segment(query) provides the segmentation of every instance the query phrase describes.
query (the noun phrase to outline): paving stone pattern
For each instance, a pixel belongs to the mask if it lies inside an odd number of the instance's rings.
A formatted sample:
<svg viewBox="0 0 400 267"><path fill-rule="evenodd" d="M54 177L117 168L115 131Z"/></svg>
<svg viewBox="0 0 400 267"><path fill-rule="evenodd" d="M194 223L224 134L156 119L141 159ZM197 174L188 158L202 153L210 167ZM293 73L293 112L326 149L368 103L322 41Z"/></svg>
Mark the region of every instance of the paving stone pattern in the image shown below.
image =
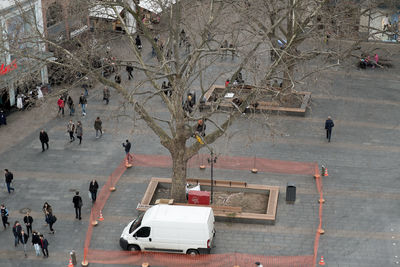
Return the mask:
<svg viewBox="0 0 400 267"><path fill-rule="evenodd" d="M325 203L323 216L325 235L321 236L318 255L323 255L328 266L394 266L399 259L400 225L398 208L400 203L398 161L400 150L398 138L400 111L399 83L396 68L387 71L381 70L361 72L355 69L338 69L319 77L330 81L329 86L308 88L313 92L312 110L305 118L272 116L270 121L282 133L271 137L269 131L244 117L235 122L229 132L230 139L220 139L213 145L218 153L231 156L261 157L274 159L307 162L317 162L328 167L330 177L324 178ZM89 181L95 176L102 186L108 177L119 164L124 155L121 143L127 138L133 140L133 153L152 154L168 154L155 137L142 123L123 118L116 123L113 116L119 108L120 99L113 91L109 107L102 104L100 94L91 89L87 117L80 117L78 108L74 120L82 120L84 131L82 146L76 141L71 144L65 130L69 115L59 119L49 112L47 120L32 118L30 122L18 123L22 116L32 116L30 112L12 114L9 118L9 126L0 128L1 142L0 167L10 169L15 175L15 192L9 195L3 188L0 194L0 201L6 204L10 211L10 223L22 219L23 215L18 211L23 208L31 208L34 219L34 229L44 233L49 241L50 258L46 259L36 258L30 245L29 257L25 260L21 246L14 248L11 228L0 232L0 252L1 266L64 266L68 264L68 251L75 249L81 262L91 203L87 195ZM312 254L318 218L318 197L313 178L305 175L289 175L266 173L252 174L248 171L239 171L215 169L215 179L243 180L249 183L275 185L280 187L276 226L246 224L216 223L217 233L213 253L239 252L244 253L287 256ZM137 215L135 208L142 196L151 177L170 177L171 169L135 167L126 171L117 186L117 191L112 194L103 211L105 219L93 232L91 248L113 250L120 250L118 240L124 226ZM58 220L54 226L56 235L48 235L41 209L45 200L50 203ZM83 198L83 221L75 220L72 198L75 190L79 190ZM285 204L285 189L287 182L295 182L298 192L295 204ZM323 123L329 114L335 121L331 143L327 143L324 136ZM50 137L50 149L42 154L38 135L41 128L47 129ZM105 133L100 139L96 139L93 123L97 116L102 117ZM209 169L202 171L196 168L187 170L190 177L209 178ZM253 143L249 141L249 127L258 138ZM16 126L22 136L16 137L9 128L15 130ZM163 108L160 104L156 105L158 113L162 114Z"/></svg>

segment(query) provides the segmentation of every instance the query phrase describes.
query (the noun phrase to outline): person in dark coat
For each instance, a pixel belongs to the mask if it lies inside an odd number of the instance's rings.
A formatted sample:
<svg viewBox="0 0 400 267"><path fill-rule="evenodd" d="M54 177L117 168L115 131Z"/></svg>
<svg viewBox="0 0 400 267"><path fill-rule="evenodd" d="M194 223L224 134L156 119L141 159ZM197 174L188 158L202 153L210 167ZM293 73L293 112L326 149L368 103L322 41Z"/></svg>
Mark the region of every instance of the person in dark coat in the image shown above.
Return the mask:
<svg viewBox="0 0 400 267"><path fill-rule="evenodd" d="M46 146L47 151L49 148L48 141L49 143L49 138L47 132L42 129L40 132L40 136L39 136L42 146L42 152L46 151L45 150L45 144Z"/></svg>
<svg viewBox="0 0 400 267"><path fill-rule="evenodd" d="M96 138L97 138L101 137L102 135L102 122L100 118L101 117L97 117L94 123L94 127L96 131ZM99 135L98 133L100 132L100 136Z"/></svg>
<svg viewBox="0 0 400 267"><path fill-rule="evenodd" d="M37 232L35 231L33 231L32 234L32 239L31 241L33 246L34 246L36 254L36 256L40 256L40 238Z"/></svg>
<svg viewBox="0 0 400 267"><path fill-rule="evenodd" d="M2 111L4 110L0 110L0 126L4 124L5 125L7 125L6 118L6 116L4 112Z"/></svg>
<svg viewBox="0 0 400 267"><path fill-rule="evenodd" d="M21 242L23 245L23 246L25 257L27 257L26 249L26 245L28 241L29 235L24 232L26 231L22 230L21 231Z"/></svg>
<svg viewBox="0 0 400 267"><path fill-rule="evenodd" d="M328 118L325 123L326 135L327 140L328 138L328 142L330 142L331 138L332 129L334 126L333 120L332 120L330 116L328 116Z"/></svg>
<svg viewBox="0 0 400 267"><path fill-rule="evenodd" d="M79 195L79 192L76 192L76 195L74 196L72 201L74 205L76 215L76 219L82 220L81 219L81 211L82 203L82 199Z"/></svg>
<svg viewBox="0 0 400 267"><path fill-rule="evenodd" d="M8 210L3 203L2 205L1 203L0 210L1 216L4 229L5 230L8 224L9 227L10 223L8 222L8 218L9 214Z"/></svg>
<svg viewBox="0 0 400 267"><path fill-rule="evenodd" d="M69 108L70 112L70 116L73 116L74 114L75 108L73 100L71 97L72 96L68 96L67 104Z"/></svg>
<svg viewBox="0 0 400 267"><path fill-rule="evenodd" d="M49 243L48 243L47 239L45 239L43 235L40 235L40 247L42 248L43 256L44 257L49 257L48 247Z"/></svg>
<svg viewBox="0 0 400 267"><path fill-rule="evenodd" d="M19 222L20 221L15 221L13 228L13 233L15 240L15 246L16 248L22 238L21 234L22 228L22 227Z"/></svg>
<svg viewBox="0 0 400 267"><path fill-rule="evenodd" d="M128 139L127 141L126 139L126 141L127 142L122 144L125 149L126 157L126 158L128 161L129 163L132 159L132 155L130 154L131 144Z"/></svg>
<svg viewBox="0 0 400 267"><path fill-rule="evenodd" d="M5 175L5 181L9 195L11 193L11 189L14 193L15 190L12 186L11 188L12 179L13 181L13 176L12 171L11 173L8 169L4 169Z"/></svg>
<svg viewBox="0 0 400 267"><path fill-rule="evenodd" d="M135 39L136 47L137 45L138 50L141 50L142 48L142 43L139 35L137 35Z"/></svg>
<svg viewBox="0 0 400 267"><path fill-rule="evenodd" d="M133 76L132 73L134 69L131 63L128 63L127 67L126 65L126 70L128 74L128 78L130 81L132 77L133 80Z"/></svg>
<svg viewBox="0 0 400 267"><path fill-rule="evenodd" d="M97 181L94 179L90 182L89 191L91 194L92 202L95 202L97 197L97 192L99 187Z"/></svg>
<svg viewBox="0 0 400 267"><path fill-rule="evenodd" d="M106 101L106 104L110 103L109 102L110 95L110 91L108 87L105 87L103 90L103 101Z"/></svg>
<svg viewBox="0 0 400 267"><path fill-rule="evenodd" d="M79 104L81 105L82 111L82 115L85 116L86 116L86 112L87 100L83 93L82 93L79 99Z"/></svg>
<svg viewBox="0 0 400 267"><path fill-rule="evenodd" d="M28 236L29 236L29 232L33 233L32 232L32 228L33 218L31 217L29 212L27 212L23 219L24 223L26 227Z"/></svg>
<svg viewBox="0 0 400 267"><path fill-rule="evenodd" d="M83 127L81 121L78 121L76 126L75 133L76 131L76 135L79 140L79 145L81 145L83 134Z"/></svg>
<svg viewBox="0 0 400 267"><path fill-rule="evenodd" d="M116 83L121 84L121 77L119 73L118 72L116 73L114 78Z"/></svg>

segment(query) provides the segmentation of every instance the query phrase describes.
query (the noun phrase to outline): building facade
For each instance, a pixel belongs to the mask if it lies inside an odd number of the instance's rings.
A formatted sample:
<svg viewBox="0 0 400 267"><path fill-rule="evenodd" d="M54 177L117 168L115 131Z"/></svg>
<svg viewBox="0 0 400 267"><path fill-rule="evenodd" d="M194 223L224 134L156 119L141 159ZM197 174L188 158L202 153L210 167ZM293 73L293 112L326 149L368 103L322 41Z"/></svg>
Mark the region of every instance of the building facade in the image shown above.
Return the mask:
<svg viewBox="0 0 400 267"><path fill-rule="evenodd" d="M48 56L45 51L45 45L40 40L40 35L43 34L43 27L42 4L40 0L22 0L18 1L10 0L5 0L0 2L0 23L1 31L0 54L0 108L4 109L8 109L15 105L16 99L16 94L23 90L27 91L30 87L42 84L46 84L48 81L47 67L43 60Z"/></svg>

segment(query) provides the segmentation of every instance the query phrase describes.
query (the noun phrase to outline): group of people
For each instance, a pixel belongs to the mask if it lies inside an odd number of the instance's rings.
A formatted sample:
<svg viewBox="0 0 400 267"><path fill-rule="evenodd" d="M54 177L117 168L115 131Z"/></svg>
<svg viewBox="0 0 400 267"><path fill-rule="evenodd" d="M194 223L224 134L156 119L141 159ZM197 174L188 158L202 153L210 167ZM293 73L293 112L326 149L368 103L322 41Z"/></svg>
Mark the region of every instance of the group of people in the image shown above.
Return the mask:
<svg viewBox="0 0 400 267"><path fill-rule="evenodd" d="M70 116L73 116L75 112L75 107L74 102L71 96L68 95L68 93L63 93L59 98L57 102L58 107L58 111L57 115L61 115L64 116L65 105L66 103L68 107L70 112L69 113ZM81 106L82 110L82 115L85 116L86 114L87 99L83 92L79 98L79 105Z"/></svg>
<svg viewBox="0 0 400 267"><path fill-rule="evenodd" d="M16 248L21 243L23 246L25 257L27 257L27 251L26 246L28 242L31 233L32 237L31 241L36 251L36 256L40 256L42 251L44 257L49 257L48 248L49 243L42 234L33 230L33 224L34 220L29 211L28 211L22 220L26 228L26 232L22 227L20 222L16 220L12 228L12 230L14 237L14 244ZM52 206L47 202L45 202L42 208L44 215L44 219L50 230L49 234L55 234L55 230L53 228L54 223L57 221L57 217L53 213ZM81 220L81 209L83 205L82 199L79 195L79 192L76 192L72 200L75 209L76 219ZM8 221L9 215L9 211L5 205L6 204L0 204L0 213L4 230L11 226ZM93 204L97 198L97 193L99 186L95 178L89 183L89 195ZM15 189L10 186L13 179L12 173L7 169L5 169L5 179L8 191Z"/></svg>
<svg viewBox="0 0 400 267"><path fill-rule="evenodd" d="M28 211L23 218L23 222L26 228L26 232L22 227L21 223L17 219L12 227L12 231L14 236L14 246L16 247L20 244L22 244L24 252L25 257L27 257L27 244L31 233L32 236L31 241L36 253L36 256L40 256L42 251L44 257L49 257L48 248L49 244L47 240L44 235L36 231L32 230L33 218ZM54 234L55 231L52 228L52 224L55 222L56 218L52 213L50 205L46 202L42 209L45 213L45 219L47 223L51 218L52 222L50 228L51 231L50 234ZM0 207L0 212L4 229L5 230L10 227L10 223L8 222L9 212L4 203Z"/></svg>
<svg viewBox="0 0 400 267"><path fill-rule="evenodd" d="M359 63L359 67L363 69L366 69L368 67L374 68L378 66L379 66L379 58L378 54L375 54L372 60L370 56L366 56L365 54L362 54Z"/></svg>
<svg viewBox="0 0 400 267"><path fill-rule="evenodd" d="M222 50L221 57L223 59L225 59L227 56L229 50L231 53L231 58L233 61L235 56L235 52L234 45L232 43L228 45L228 41L225 39L220 46L221 50Z"/></svg>
<svg viewBox="0 0 400 267"><path fill-rule="evenodd" d="M79 144L81 144L83 135L83 127L81 121L77 121L76 126L75 124L71 119L67 125L67 132L69 133L70 141L71 142L75 141L75 137L74 134L76 134L76 136L79 140Z"/></svg>
<svg viewBox="0 0 400 267"><path fill-rule="evenodd" d="M172 84L168 81L168 85L166 81L163 81L162 86L161 84L161 89L165 94L168 97L172 96L172 92L173 92L172 88Z"/></svg>

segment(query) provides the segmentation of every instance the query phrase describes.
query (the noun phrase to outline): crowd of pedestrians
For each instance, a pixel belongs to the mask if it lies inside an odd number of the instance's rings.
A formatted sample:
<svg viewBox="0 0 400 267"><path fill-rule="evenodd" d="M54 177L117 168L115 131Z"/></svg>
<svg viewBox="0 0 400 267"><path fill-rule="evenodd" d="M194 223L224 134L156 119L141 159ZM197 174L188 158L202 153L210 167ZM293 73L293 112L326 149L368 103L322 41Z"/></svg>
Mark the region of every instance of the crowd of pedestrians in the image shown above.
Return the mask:
<svg viewBox="0 0 400 267"><path fill-rule="evenodd" d="M31 235L31 243L35 250L36 256L41 256L41 252L43 253L43 257L49 257L48 246L49 244L47 240L44 235L39 232L32 230L33 221L34 221L32 217L28 211L23 219L26 228L26 232L23 228L21 224L17 219L12 226L12 233L14 237L14 247L18 247L21 244L26 258L28 256L28 252L27 245L29 243L30 233ZM11 226L9 222L8 223L9 212L5 205L6 204L1 204L0 209L4 230Z"/></svg>

